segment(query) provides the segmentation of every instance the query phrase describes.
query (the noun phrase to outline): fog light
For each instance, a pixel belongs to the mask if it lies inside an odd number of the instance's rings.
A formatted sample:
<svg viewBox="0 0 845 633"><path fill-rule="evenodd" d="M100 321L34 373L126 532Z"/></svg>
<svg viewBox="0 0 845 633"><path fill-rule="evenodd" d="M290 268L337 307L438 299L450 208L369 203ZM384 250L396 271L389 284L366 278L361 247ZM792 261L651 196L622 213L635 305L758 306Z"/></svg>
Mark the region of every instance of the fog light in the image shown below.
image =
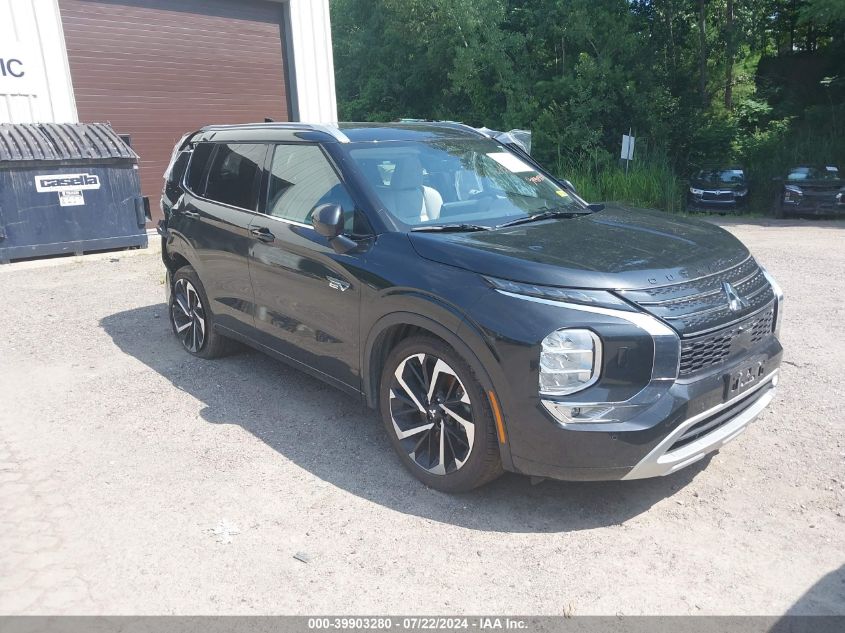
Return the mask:
<svg viewBox="0 0 845 633"><path fill-rule="evenodd" d="M562 329L551 333L543 340L540 361L539 386L541 395L568 395L586 388L597 381L600 374L602 347L599 337L590 330L582 329Z"/></svg>

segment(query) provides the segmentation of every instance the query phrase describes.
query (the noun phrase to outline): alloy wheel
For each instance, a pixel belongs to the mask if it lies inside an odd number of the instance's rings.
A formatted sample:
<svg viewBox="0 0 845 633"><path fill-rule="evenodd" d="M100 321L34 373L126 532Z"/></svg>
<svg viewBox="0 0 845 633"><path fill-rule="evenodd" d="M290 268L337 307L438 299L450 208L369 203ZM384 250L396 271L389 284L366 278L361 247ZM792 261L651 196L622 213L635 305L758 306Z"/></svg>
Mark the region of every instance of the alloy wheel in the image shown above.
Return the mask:
<svg viewBox="0 0 845 633"><path fill-rule="evenodd" d="M406 357L396 368L390 390L389 406L393 427L402 448L417 465L432 474L443 475L459 470L466 462L472 450L475 437L475 427L471 401L464 386L454 370L443 360L431 354L420 353Z"/></svg>
<svg viewBox="0 0 845 633"><path fill-rule="evenodd" d="M192 283L183 277L175 281L171 311L171 316L176 334L186 349L194 354L202 349L206 335L206 315L199 295Z"/></svg>

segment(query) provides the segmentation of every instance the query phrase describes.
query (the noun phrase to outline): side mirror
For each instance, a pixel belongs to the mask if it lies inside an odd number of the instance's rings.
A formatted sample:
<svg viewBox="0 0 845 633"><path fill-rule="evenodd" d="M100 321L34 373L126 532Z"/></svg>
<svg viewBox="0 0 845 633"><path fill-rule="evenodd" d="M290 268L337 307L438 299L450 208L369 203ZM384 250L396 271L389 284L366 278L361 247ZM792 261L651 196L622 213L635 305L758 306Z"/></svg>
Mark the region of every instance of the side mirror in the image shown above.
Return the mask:
<svg viewBox="0 0 845 633"><path fill-rule="evenodd" d="M345 221L342 208L336 204L325 204L315 207L311 214L312 218L312 224L316 232L320 235L328 238L329 243L336 252L340 254L344 254L356 248L358 244L349 238L343 235Z"/></svg>
<svg viewBox="0 0 845 633"><path fill-rule="evenodd" d="M564 186L572 192L577 194L577 190L573 184L572 182L567 179L562 179L561 181Z"/></svg>
<svg viewBox="0 0 845 633"><path fill-rule="evenodd" d="M343 234L344 222L343 212L340 206L336 204L324 204L316 207L312 212L312 225L317 233L331 240Z"/></svg>

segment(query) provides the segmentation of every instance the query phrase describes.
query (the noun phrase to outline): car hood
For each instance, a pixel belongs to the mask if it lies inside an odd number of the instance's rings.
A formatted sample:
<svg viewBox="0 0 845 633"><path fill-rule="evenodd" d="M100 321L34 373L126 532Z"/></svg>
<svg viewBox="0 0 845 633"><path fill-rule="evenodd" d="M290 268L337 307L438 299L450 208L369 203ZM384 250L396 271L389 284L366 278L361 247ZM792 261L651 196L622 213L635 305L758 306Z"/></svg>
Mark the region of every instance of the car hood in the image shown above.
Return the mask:
<svg viewBox="0 0 845 633"><path fill-rule="evenodd" d="M409 238L416 252L424 258L490 276L527 283L584 288L629 289L669 284L718 272L743 261L749 254L744 245L726 231L708 222L680 218L658 212L617 206L587 215L547 220L482 232L460 233L409 233Z"/></svg>

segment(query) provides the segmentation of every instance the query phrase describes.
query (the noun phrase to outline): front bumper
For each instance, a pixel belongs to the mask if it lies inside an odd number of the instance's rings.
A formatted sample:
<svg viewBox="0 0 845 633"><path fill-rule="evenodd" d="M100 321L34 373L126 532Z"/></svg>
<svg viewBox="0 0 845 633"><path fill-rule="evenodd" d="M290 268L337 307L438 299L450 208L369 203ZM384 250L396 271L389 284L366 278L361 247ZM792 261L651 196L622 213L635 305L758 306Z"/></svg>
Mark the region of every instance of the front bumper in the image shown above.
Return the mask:
<svg viewBox="0 0 845 633"><path fill-rule="evenodd" d="M727 211L736 210L747 206L748 196L733 197L729 199L710 198L706 198L689 195L687 201L687 209L692 210L719 211Z"/></svg>
<svg viewBox="0 0 845 633"><path fill-rule="evenodd" d="M778 369L782 356L782 348L774 336L760 347L725 364L677 381L652 405L635 417L622 423L563 424L541 405L507 414L513 469L523 474L566 480L610 480L646 478L671 474L701 459L738 436L772 400L778 380ZM735 396L726 395L726 384L739 368L765 367L764 375L746 390Z"/></svg>
<svg viewBox="0 0 845 633"><path fill-rule="evenodd" d="M783 352L776 331L763 338L752 338L753 327L730 348L730 355L722 360L680 373L682 345L677 333L653 315L557 301L494 290L484 296L474 309L482 329L495 334L496 360L486 365L502 410L508 440L501 446L505 468L528 475L566 480L616 480L669 474L697 460L734 438L770 402ZM575 394L556 397L538 394L540 342L548 333L562 327L589 328L603 337L602 374L598 382ZM776 319L780 319L780 293L773 287L777 306Z"/></svg>
<svg viewBox="0 0 845 633"><path fill-rule="evenodd" d="M689 418L680 424L670 433L629 472L622 479L639 479L666 475L677 471L701 459L735 438L752 422L773 399L779 373L775 370L754 387L751 391Z"/></svg>
<svg viewBox="0 0 845 633"><path fill-rule="evenodd" d="M833 198L826 198L807 196L798 202L783 202L782 209L784 214L793 215L820 216L830 216L845 215L845 203L839 202Z"/></svg>

